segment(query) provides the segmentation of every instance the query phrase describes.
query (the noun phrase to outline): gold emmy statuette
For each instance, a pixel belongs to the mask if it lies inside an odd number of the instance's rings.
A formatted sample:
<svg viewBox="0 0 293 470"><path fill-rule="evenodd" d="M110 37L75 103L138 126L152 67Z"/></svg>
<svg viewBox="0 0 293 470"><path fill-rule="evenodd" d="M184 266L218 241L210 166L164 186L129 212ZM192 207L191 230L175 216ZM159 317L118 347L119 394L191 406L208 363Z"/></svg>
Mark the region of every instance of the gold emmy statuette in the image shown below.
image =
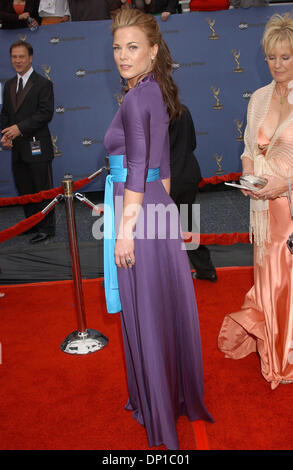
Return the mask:
<svg viewBox="0 0 293 470"><path fill-rule="evenodd" d="M239 142L242 142L244 140L243 137L242 127L243 125L243 119L241 122L237 119L234 119L234 123L236 124L238 133L239 133L238 137L235 139Z"/></svg>
<svg viewBox="0 0 293 470"><path fill-rule="evenodd" d="M118 106L121 106L123 99L123 95L115 94L114 96L117 102Z"/></svg>
<svg viewBox="0 0 293 470"><path fill-rule="evenodd" d="M216 104L214 106L213 104L213 109L218 110L223 109L223 105L220 102L218 97L220 90L220 88L216 89L216 87L212 86L211 85L211 89L213 93L214 99L216 100Z"/></svg>
<svg viewBox="0 0 293 470"><path fill-rule="evenodd" d="M24 36L20 34L18 34L18 37L20 41L26 41L27 37L27 35L24 35Z"/></svg>
<svg viewBox="0 0 293 470"><path fill-rule="evenodd" d="M236 64L236 66L233 71L236 73L238 73L243 72L243 68L240 67L240 64L238 58L239 60L240 55L240 51L237 52L234 48L234 50L232 50L232 53L234 57Z"/></svg>
<svg viewBox="0 0 293 470"><path fill-rule="evenodd" d="M218 168L216 172L217 175L221 175L224 174L224 170L223 170L221 162L223 158L224 157L217 155L219 154L214 154L213 156L216 160L217 166Z"/></svg>
<svg viewBox="0 0 293 470"><path fill-rule="evenodd" d="M214 28L213 27L215 23L215 18L214 20L210 20L210 18L207 18L206 21L208 22L209 26L210 29L212 33L209 37L210 40L218 40L219 38L219 37L216 33Z"/></svg>
<svg viewBox="0 0 293 470"><path fill-rule="evenodd" d="M51 80L49 76L49 74L51 70L51 66L43 65L41 66L45 73L46 78L49 80Z"/></svg>
<svg viewBox="0 0 293 470"><path fill-rule="evenodd" d="M54 148L54 156L56 157L60 157L62 156L62 152L58 149L57 143L58 137L57 135L54 139L53 135L51 138L52 139L52 143Z"/></svg>

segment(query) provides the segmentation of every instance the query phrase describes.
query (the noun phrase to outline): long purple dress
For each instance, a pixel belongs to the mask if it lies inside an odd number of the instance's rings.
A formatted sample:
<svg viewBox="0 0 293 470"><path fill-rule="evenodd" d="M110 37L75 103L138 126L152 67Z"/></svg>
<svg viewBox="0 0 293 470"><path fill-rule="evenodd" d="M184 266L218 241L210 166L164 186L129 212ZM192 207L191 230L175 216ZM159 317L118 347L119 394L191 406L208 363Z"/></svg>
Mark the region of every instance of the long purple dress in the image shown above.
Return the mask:
<svg viewBox="0 0 293 470"><path fill-rule="evenodd" d="M160 175L162 179L170 177L168 122L169 118L159 85L152 75L127 93L109 128L105 137L105 145L110 155L124 155L124 167L128 170L126 183L114 183L114 197L123 196L125 188L137 192L144 193L142 208L137 225L143 224L144 237L137 237L134 242L136 263L132 269L118 268L118 282L122 307L121 318L128 380L129 398L126 409L133 410L133 416L141 424L145 426L150 447L164 444L169 449L179 449L176 427L176 421L180 415L185 414L191 421L199 419L213 421L206 409L203 400L203 377L200 334L195 296L187 254L182 248L182 240L180 235L174 239L168 224L164 235L165 228L156 223L156 235L146 237L150 223L147 219L147 204L171 206L173 216L179 213L160 180L145 183L148 169L160 167Z"/></svg>

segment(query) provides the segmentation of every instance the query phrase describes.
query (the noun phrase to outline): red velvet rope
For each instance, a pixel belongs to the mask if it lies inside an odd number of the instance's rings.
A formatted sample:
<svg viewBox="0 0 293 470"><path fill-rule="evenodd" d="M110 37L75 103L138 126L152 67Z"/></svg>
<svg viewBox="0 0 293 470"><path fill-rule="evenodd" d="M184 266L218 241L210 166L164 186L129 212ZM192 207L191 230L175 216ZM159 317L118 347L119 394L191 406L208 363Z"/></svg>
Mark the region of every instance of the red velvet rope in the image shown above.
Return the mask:
<svg viewBox="0 0 293 470"><path fill-rule="evenodd" d="M215 234L217 233L209 234L201 234L200 237L200 243L203 245L209 245L213 244L224 245L229 245L239 243L249 243L249 234L247 233L241 233L236 232L232 233L227 233Z"/></svg>
<svg viewBox="0 0 293 470"><path fill-rule="evenodd" d="M205 245L217 244L222 245L229 245L237 243L249 243L249 233L235 233L209 234L200 234L200 244ZM0 206L6 206L18 204L26 204L32 202L40 202L44 199L54 199L58 194L63 193L63 188L61 185L60 187L34 194L27 195L9 198L0 198ZM38 213L30 217L7 229L0 232L0 243L20 234L28 230L41 221L46 216L41 212ZM234 180L238 180L241 173L228 173L230 174L219 176L215 176L203 179L200 184L201 187L207 184L217 184L224 181ZM91 181L88 177L74 183L74 190L78 189ZM192 234L184 234L184 240L187 243L192 241Z"/></svg>
<svg viewBox="0 0 293 470"><path fill-rule="evenodd" d="M40 202L44 199L54 199L58 194L63 193L63 188L62 186L49 190L39 192L39 193L20 196L8 198L0 198L0 207L19 204L23 205L28 203L35 202ZM209 178L203 178L198 187L202 187L207 184L212 184L214 185L226 181L237 181L242 173L229 173L229 174L218 176L217 175ZM74 182L74 190L78 189L90 182L89 177Z"/></svg>
<svg viewBox="0 0 293 470"><path fill-rule="evenodd" d="M239 173L233 172L228 174L219 176L217 175L214 176L209 178L203 178L199 184L199 187L202 187L208 184L213 184L213 185L226 181L238 181L238 180L242 173Z"/></svg>
<svg viewBox="0 0 293 470"><path fill-rule="evenodd" d="M205 245L217 244L220 245L231 245L237 243L249 243L249 233L243 233L233 232L235 233L207 234L200 234L200 244ZM12 238L28 230L41 221L45 216L42 212L38 212L38 213L30 217L7 229L0 232L0 243ZM183 233L184 241L189 244L192 240L192 234L187 233ZM195 242L198 242L198 234L195 234Z"/></svg>
<svg viewBox="0 0 293 470"><path fill-rule="evenodd" d="M28 230L41 221L46 215L41 212L38 212L32 216L7 229L0 232L0 243L10 239Z"/></svg>
<svg viewBox="0 0 293 470"><path fill-rule="evenodd" d="M217 244L220 245L231 245L237 243L249 243L249 233L243 233L233 232L235 233L207 234L200 234L200 244L205 245ZM45 216L42 212L38 212L38 213L30 217L7 229L0 232L0 243L12 238L28 230L41 221ZM188 243L192 241L192 234L188 233L183 233L185 243ZM195 242L198 242L198 234L195 234Z"/></svg>
<svg viewBox="0 0 293 470"><path fill-rule="evenodd" d="M38 193L8 198L0 198L0 206L6 206L19 204L24 205L24 204L40 202L45 199L53 199L59 194L64 192L63 187L61 186L56 188L49 190L42 191ZM91 181L88 177L74 182L74 191L80 188Z"/></svg>
<svg viewBox="0 0 293 470"><path fill-rule="evenodd" d="M192 242L197 244L206 245L218 244L219 245L230 245L238 243L249 243L249 233L240 233L236 232L232 233L224 233L200 234L200 238L198 233L183 232L183 238L186 244Z"/></svg>

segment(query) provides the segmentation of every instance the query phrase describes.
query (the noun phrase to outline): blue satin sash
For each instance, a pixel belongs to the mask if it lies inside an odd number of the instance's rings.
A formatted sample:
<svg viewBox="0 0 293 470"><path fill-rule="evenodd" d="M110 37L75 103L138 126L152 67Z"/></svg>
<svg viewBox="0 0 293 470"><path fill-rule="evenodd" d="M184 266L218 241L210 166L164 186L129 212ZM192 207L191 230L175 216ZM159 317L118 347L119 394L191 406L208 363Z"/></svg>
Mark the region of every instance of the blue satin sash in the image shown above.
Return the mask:
<svg viewBox="0 0 293 470"><path fill-rule="evenodd" d="M126 182L127 174L127 169L123 167L123 155L119 155L117 156L109 156L110 172L106 179L105 186L104 209L104 283L107 309L108 313L117 313L122 310L118 283L117 270L114 253L116 239L115 230L115 219L114 208L113 185L114 182ZM151 182L160 179L160 171L159 167L154 169L149 169L146 182Z"/></svg>

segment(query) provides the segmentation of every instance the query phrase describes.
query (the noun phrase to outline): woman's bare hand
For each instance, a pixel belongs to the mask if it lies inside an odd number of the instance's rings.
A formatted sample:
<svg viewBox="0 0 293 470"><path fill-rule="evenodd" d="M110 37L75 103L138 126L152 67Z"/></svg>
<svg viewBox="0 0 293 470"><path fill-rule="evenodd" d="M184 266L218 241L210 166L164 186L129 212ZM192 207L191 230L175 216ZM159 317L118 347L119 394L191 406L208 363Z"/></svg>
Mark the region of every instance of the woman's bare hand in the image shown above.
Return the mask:
<svg viewBox="0 0 293 470"><path fill-rule="evenodd" d="M115 262L117 266L117 267L130 268L135 264L134 246L134 242L132 238L128 237L119 237L116 241L115 248Z"/></svg>
<svg viewBox="0 0 293 470"><path fill-rule="evenodd" d="M256 199L266 200L268 199L272 200L277 198L281 194L287 191L288 187L288 184L286 178L278 177L279 176L265 175L260 176L267 179L268 181L266 185L261 189L257 191L253 192L253 194Z"/></svg>

